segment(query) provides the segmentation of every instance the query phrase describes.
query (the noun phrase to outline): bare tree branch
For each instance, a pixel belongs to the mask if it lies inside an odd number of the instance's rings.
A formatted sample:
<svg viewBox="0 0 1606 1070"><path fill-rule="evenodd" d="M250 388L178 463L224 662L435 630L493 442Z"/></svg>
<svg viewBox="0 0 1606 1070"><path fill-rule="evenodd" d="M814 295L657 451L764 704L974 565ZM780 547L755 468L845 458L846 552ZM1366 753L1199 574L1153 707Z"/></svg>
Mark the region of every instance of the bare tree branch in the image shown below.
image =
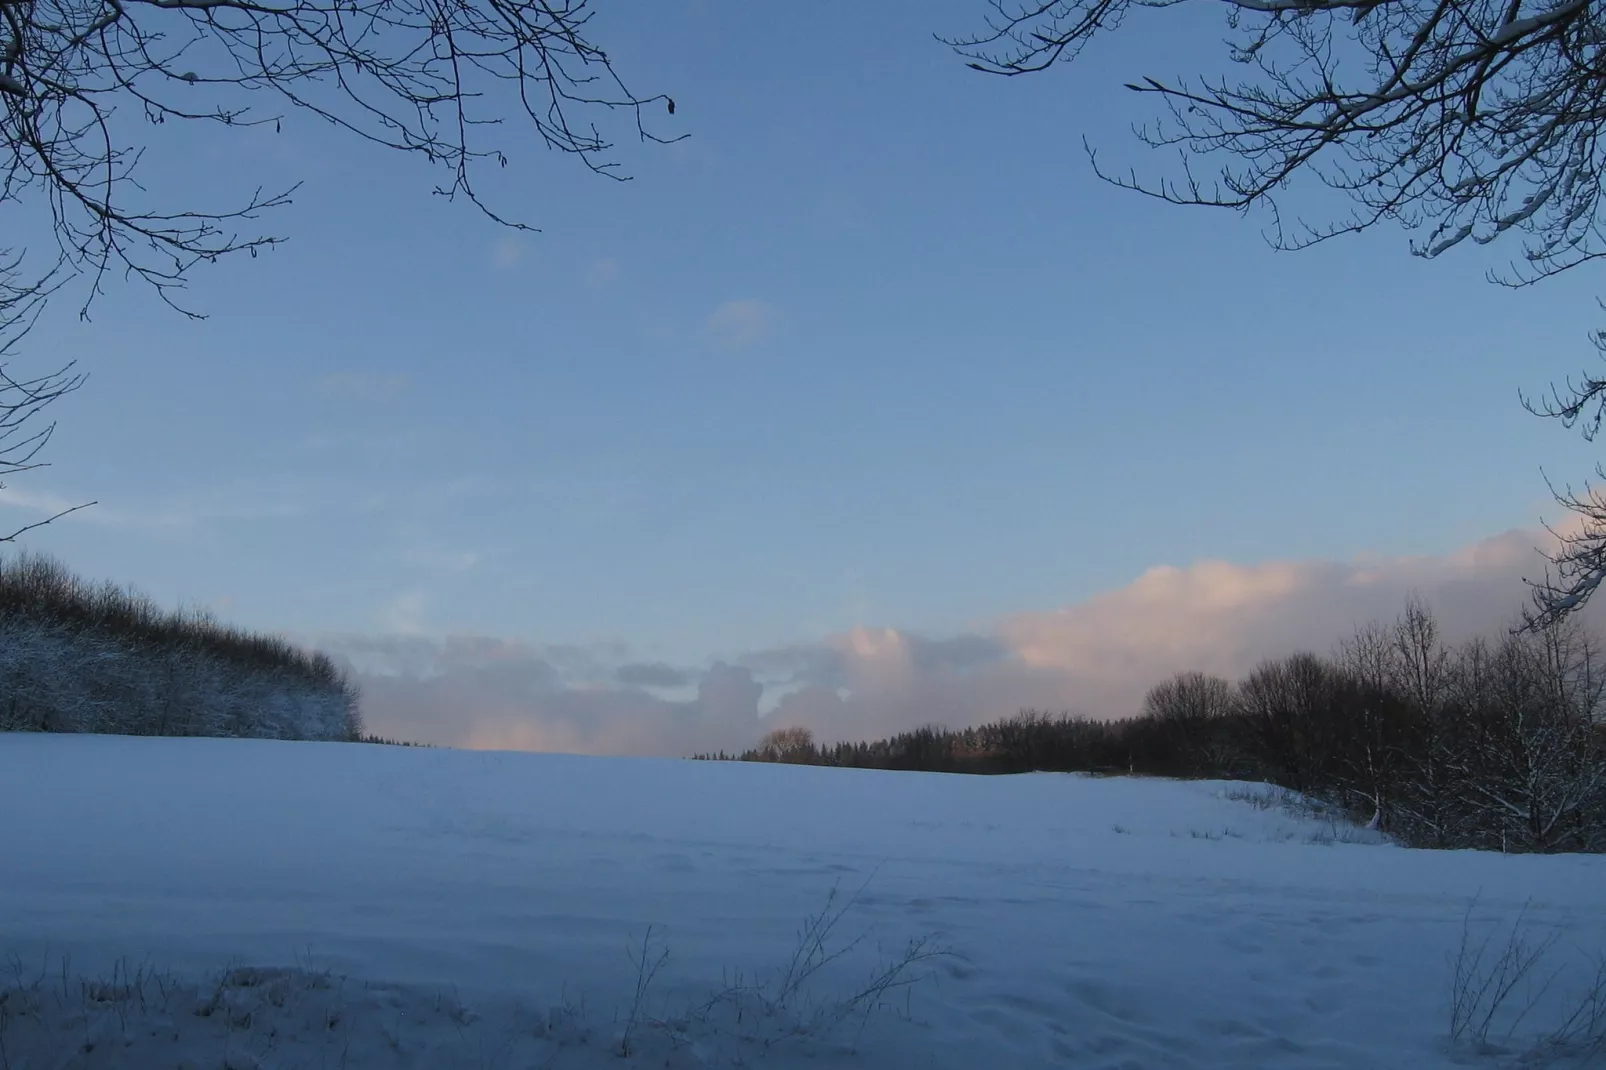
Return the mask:
<svg viewBox="0 0 1606 1070"><path fill-rule="evenodd" d="M1139 130L1146 144L1181 151L1181 175L1151 181L1099 171L1107 180L1169 201L1237 208L1264 203L1274 214L1274 243L1296 248L1391 219L1425 233L1412 247L1419 256L1435 257L1467 241L1486 243L1513 230L1524 235L1523 257L1504 281L1521 285L1601 256L1603 130L1606 126L1606 26L1598 0L1325 0L1221 0L1231 34L1228 57L1249 71L1243 78L1171 83L1147 76L1127 87L1162 99L1168 118ZM947 41L977 70L1009 76L1040 71L1074 57L1101 31L1116 29L1134 8L1171 7L1182 0L1058 0L1050 3L992 0L987 33ZM1284 227L1278 201L1289 180L1304 171L1350 196L1357 208L1349 217L1325 224ZM1213 180L1199 179L1188 164L1195 155L1224 159Z"/></svg>
<svg viewBox="0 0 1606 1070"><path fill-rule="evenodd" d="M142 154L137 124L188 121L235 127L281 123L282 111L257 111L258 101L304 110L363 140L426 159L450 174L435 192L465 198L498 222L528 230L528 225L492 208L479 195L474 174L486 162L506 167L505 135L486 130L516 117L547 147L576 156L595 173L621 179L597 122L616 112L628 117L642 141L667 141L646 128L645 108L660 103L673 114L668 96L638 97L618 78L606 53L588 39L589 0L0 0L0 203L41 197L53 223L62 265L93 277L86 308L113 269L147 282L170 304L192 266L239 250L254 253L283 239L252 227L264 211L287 203L295 188L252 192L231 206L166 204L134 180Z"/></svg>
<svg viewBox="0 0 1606 1070"><path fill-rule="evenodd" d="M65 508L42 520L21 526L8 534L0 537L0 542L13 542L20 536L28 532L48 525L61 518L78 511L99 504L96 502L89 502Z"/></svg>
<svg viewBox="0 0 1606 1070"><path fill-rule="evenodd" d="M143 186L137 175L148 125L182 121L232 128L280 124L285 110L301 109L356 137L437 164L450 176L434 192L451 199L462 196L499 224L532 229L482 200L474 177L486 163L507 167L507 134L495 129L508 118L519 120L547 147L577 157L593 172L621 180L598 123L621 114L643 141L668 142L647 128L645 110L658 102L675 113L668 96L638 97L616 74L608 56L588 38L591 0L0 0L0 207L37 206L52 223L57 255L30 281L21 281L21 254L0 250L0 358L32 325L48 297L72 276L86 273L91 281L80 312L86 315L108 276L118 272L149 284L172 308L197 316L176 302L190 268L235 252L255 254L284 240L254 226L265 211L287 204L296 187L251 191L230 204L176 204ZM29 470L55 427L27 433L22 425L83 380L70 369L32 380L11 379L0 363L0 476Z"/></svg>
<svg viewBox="0 0 1606 1070"><path fill-rule="evenodd" d="M1095 172L1112 183L1175 203L1270 210L1274 246L1296 248L1391 221L1419 234L1412 251L1431 259L1470 242L1482 244L1519 233L1521 257L1494 281L1521 287L1606 254L1606 0L1218 0L1229 29L1228 58L1245 72L1241 77L1169 82L1146 76L1127 88L1159 98L1165 117L1137 131L1147 145L1177 152L1178 172L1155 179L1109 173L1088 147ZM1101 32L1115 30L1134 9L1172 7L1183 0L991 0L986 32L947 41L976 70L1007 76L1038 72L1075 57ZM1533 584L1535 607L1524 626L1543 629L1583 604L1606 578L1606 499L1587 489L1554 494L1583 524L1562 537L1553 575ZM1526 406L1593 437L1606 416L1606 378L1589 376ZM1353 210L1324 223L1289 222L1280 201L1294 179L1305 174L1348 196ZM1193 164L1202 158L1216 170L1212 178L1200 178ZM1595 343L1606 354L1606 331Z"/></svg>
<svg viewBox="0 0 1606 1070"><path fill-rule="evenodd" d="M84 378L71 363L55 372L29 379L14 378L5 364L0 363L0 491L6 488L5 477L43 467L37 456L53 435L56 426L53 422L41 428L36 426L36 419L45 408L82 385ZM64 508L43 520L28 524L0 537L0 543L11 542L21 535L95 503L91 502Z"/></svg>

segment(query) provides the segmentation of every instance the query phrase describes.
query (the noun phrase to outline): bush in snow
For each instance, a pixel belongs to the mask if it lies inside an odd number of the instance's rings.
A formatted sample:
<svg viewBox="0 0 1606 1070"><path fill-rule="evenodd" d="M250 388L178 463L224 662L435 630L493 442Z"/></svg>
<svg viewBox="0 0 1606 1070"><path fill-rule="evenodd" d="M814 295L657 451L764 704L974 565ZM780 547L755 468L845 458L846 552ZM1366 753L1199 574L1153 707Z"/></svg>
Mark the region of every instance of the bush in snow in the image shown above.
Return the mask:
<svg viewBox="0 0 1606 1070"><path fill-rule="evenodd" d="M174 736L224 736L345 741L361 737L356 691L325 655L304 651L279 638L248 633L222 625L203 613L165 612L149 600L111 584L87 584L50 559L26 555L0 560L0 730L107 733Z"/></svg>

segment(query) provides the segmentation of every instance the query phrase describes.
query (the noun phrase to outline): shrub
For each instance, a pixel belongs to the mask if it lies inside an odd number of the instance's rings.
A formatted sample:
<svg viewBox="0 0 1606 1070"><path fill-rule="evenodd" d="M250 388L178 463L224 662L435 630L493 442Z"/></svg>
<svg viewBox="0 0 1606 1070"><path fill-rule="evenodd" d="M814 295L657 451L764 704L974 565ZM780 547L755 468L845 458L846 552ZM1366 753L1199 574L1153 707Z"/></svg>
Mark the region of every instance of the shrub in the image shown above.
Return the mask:
<svg viewBox="0 0 1606 1070"><path fill-rule="evenodd" d="M24 555L0 561L0 730L107 733L172 736L222 736L322 740L357 740L362 732L356 689L325 655L300 649L279 637L250 633L220 624L207 613L164 611L149 599L113 584L88 584L49 558Z"/></svg>

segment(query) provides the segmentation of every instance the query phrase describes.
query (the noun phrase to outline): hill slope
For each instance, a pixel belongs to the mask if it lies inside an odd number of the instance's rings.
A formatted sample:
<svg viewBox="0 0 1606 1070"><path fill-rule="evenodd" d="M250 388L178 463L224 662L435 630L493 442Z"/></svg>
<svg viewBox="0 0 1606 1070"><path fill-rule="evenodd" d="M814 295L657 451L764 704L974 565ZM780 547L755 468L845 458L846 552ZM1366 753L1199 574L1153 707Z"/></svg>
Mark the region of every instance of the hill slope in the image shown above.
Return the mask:
<svg viewBox="0 0 1606 1070"><path fill-rule="evenodd" d="M1564 971L1521 1028L1542 1029L1584 982L1572 952L1606 952L1606 858L1414 852L1376 843L1332 842L1335 825L1226 797L1242 786L1053 775L977 778L764 765L478 753L334 744L0 734L0 951L21 965L0 1033L13 1067L44 1064L50 1045L80 1044L77 1065L312 1066L616 1067L622 1049L643 1066L1085 1067L1443 1067L1466 1064L1445 1042L1449 971L1470 905L1474 938L1514 923L1561 938L1548 961ZM119 982L96 990L58 978L64 973ZM837 920L811 945L807 920Z"/></svg>

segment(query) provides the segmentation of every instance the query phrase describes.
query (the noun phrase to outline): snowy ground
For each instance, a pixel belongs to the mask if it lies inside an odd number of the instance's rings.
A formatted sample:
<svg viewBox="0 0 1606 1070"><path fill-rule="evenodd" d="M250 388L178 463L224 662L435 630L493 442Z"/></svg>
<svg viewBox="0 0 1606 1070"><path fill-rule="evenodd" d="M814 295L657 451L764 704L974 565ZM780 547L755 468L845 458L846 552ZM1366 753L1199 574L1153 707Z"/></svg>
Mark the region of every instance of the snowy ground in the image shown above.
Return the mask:
<svg viewBox="0 0 1606 1070"><path fill-rule="evenodd" d="M0 734L0 952L13 964L0 985L0 1067L356 1068L837 1067L1425 1068L1507 1063L1576 1006L1589 980L1584 957L1606 951L1606 858L1415 852L1367 841L1367 832L1226 797L1245 786L1053 775L983 778L752 765L458 752L330 744ZM1448 1043L1450 977L1470 906L1472 946L1494 933L1485 967L1503 950L1511 926L1555 945L1490 1025L1485 1049ZM1557 1065L1606 1065L1606 1049ZM1535 1003L1508 1041L1512 1017Z"/></svg>

